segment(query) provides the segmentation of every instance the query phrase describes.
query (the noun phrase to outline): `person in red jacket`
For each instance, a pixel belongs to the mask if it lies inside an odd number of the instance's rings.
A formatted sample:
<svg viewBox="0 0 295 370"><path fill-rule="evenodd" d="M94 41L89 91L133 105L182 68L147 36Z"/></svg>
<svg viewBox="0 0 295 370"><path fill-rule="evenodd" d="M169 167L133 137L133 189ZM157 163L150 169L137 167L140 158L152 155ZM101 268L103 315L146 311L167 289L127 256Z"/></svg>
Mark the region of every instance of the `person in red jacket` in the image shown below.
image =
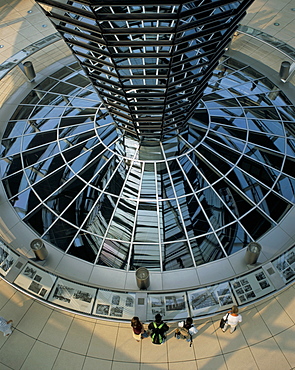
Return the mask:
<svg viewBox="0 0 295 370"><path fill-rule="evenodd" d="M138 343L142 338L143 340L143 334L145 333L143 324L140 321L138 317L133 317L131 320L131 325L133 332L133 338L137 340Z"/></svg>
<svg viewBox="0 0 295 370"><path fill-rule="evenodd" d="M238 323L242 322L242 316L238 313L239 311L238 307L235 304L229 312L229 313L224 316L223 319L227 321L226 322L222 330L224 332L225 332L229 324L231 328L229 333L233 333L236 329L236 325L237 327Z"/></svg>

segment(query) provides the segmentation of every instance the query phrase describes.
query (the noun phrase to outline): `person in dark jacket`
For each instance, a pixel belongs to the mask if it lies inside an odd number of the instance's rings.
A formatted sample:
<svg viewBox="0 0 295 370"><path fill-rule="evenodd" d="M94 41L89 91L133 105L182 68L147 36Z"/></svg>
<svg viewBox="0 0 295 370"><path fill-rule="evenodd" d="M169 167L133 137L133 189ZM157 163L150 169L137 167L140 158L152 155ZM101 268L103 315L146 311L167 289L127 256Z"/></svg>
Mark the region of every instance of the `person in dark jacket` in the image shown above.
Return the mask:
<svg viewBox="0 0 295 370"><path fill-rule="evenodd" d="M193 338L193 336L197 334L198 333L198 329L196 329L193 323L193 319L190 317L189 317L184 321L182 321L178 323L178 327L175 332L175 337L178 339L183 338L190 342L190 346L192 346Z"/></svg>
<svg viewBox="0 0 295 370"><path fill-rule="evenodd" d="M196 334L197 334L198 330L195 327L193 323L193 319L190 317L189 317L184 321L182 321L178 323L178 327L175 332L175 337L178 339L180 339L182 334L182 337L186 339L188 335L189 336L192 336Z"/></svg>
<svg viewBox="0 0 295 370"><path fill-rule="evenodd" d="M155 315L155 321L149 324L148 329L150 330L151 334L152 343L155 344L163 344L166 338L166 337L165 333L169 330L169 326L164 322L162 321L162 317L159 313Z"/></svg>

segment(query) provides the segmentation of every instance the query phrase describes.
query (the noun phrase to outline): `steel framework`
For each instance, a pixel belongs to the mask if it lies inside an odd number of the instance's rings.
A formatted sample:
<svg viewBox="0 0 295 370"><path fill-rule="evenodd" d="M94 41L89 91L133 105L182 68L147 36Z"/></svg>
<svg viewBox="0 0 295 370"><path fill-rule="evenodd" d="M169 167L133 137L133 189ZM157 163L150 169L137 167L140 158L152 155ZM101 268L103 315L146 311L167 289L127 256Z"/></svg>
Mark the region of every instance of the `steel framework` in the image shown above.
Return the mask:
<svg viewBox="0 0 295 370"><path fill-rule="evenodd" d="M215 68L239 22L244 16L247 8L254 0L206 0L188 1L163 0L157 1L145 0L140 3L133 0L36 0L48 16L78 59L119 129L141 141L146 140L158 140L162 141L183 131L189 118L193 115L200 99Z"/></svg>

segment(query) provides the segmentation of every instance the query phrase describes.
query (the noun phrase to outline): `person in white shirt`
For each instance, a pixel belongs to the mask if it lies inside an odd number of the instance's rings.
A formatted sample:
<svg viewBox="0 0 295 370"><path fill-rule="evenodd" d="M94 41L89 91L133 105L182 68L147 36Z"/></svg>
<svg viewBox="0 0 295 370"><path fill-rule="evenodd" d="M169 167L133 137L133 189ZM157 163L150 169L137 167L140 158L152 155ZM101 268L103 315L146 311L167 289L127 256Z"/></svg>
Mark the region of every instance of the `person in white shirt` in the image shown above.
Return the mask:
<svg viewBox="0 0 295 370"><path fill-rule="evenodd" d="M0 316L0 331L2 331L4 335L5 336L9 336L12 332L12 331L11 327L13 322L12 320L6 321L6 319Z"/></svg>
<svg viewBox="0 0 295 370"><path fill-rule="evenodd" d="M237 327L238 323L242 322L242 317L239 313L238 315L239 310L237 306L235 304L229 312L229 313L224 316L223 319L227 321L226 322L222 330L224 332L225 332L229 324L230 326L230 333L233 333L236 329L236 325Z"/></svg>

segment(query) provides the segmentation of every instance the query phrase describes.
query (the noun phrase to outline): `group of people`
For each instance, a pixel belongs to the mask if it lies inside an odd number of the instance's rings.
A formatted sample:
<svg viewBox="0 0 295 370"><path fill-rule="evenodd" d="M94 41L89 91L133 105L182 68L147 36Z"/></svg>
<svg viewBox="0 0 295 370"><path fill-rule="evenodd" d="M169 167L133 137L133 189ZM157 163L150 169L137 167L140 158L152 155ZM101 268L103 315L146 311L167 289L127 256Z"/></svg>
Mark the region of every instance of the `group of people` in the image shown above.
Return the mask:
<svg viewBox="0 0 295 370"><path fill-rule="evenodd" d="M131 325L133 333L133 337L139 342L141 340L150 336L153 344L163 344L166 339L166 334L170 327L162 320L162 317L158 312L155 316L155 320L148 325L148 330L145 330L143 325L140 321L138 317L133 317L131 321ZM194 327L193 320L190 316L184 321L178 322L178 326L175 332L175 337L178 339L183 338L190 342L190 346L193 340L193 336L198 333L198 329ZM242 321L242 316L238 313L239 311L238 307L235 304L230 311L223 317L222 331L225 332L230 325L230 333L233 333L236 329L237 325Z"/></svg>
<svg viewBox="0 0 295 370"><path fill-rule="evenodd" d="M131 326L133 330L133 336L138 342L142 339L146 338L150 335L153 343L156 344L161 344L165 342L166 337L165 333L169 330L169 326L162 320L162 317L159 313L155 315L155 320L148 325L148 331L145 330L143 325L140 321L138 317L133 317L131 321Z"/></svg>
<svg viewBox="0 0 295 370"><path fill-rule="evenodd" d="M148 331L145 330L143 325L140 321L138 317L133 317L131 321L131 325L133 332L133 336L138 342L143 339L148 337L150 335L153 344L161 344L165 342L166 338L166 333L169 329L169 327L162 319L162 317L158 312L155 316L155 320L148 325ZM193 319L189 317L184 321L178 322L178 326L175 332L175 336L177 339L184 338L188 340L192 344L193 337L198 331L195 327L193 323ZM222 331L225 332L230 325L230 333L233 333L236 329L237 325L242 321L242 316L238 313L239 311L238 307L235 304L230 311L223 317ZM9 336L12 331L12 320L7 320L0 316L0 331L2 331L5 336Z"/></svg>

